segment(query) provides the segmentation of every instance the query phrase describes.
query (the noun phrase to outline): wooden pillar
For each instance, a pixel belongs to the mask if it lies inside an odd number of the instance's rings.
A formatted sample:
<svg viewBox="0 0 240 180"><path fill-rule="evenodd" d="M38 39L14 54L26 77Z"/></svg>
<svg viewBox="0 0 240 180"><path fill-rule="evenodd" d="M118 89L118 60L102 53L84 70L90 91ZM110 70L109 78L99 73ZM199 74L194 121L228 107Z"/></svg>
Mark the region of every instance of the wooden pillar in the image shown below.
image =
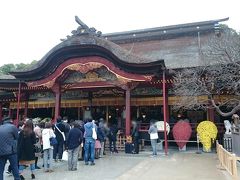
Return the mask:
<svg viewBox="0 0 240 180"><path fill-rule="evenodd" d="M17 113L16 120L15 124L17 125L19 122L19 116L20 108L21 94L21 82L19 81L18 93L17 100L18 100L17 103Z"/></svg>
<svg viewBox="0 0 240 180"><path fill-rule="evenodd" d="M214 122L214 109L212 108L208 108L207 111L207 119L213 122Z"/></svg>
<svg viewBox="0 0 240 180"><path fill-rule="evenodd" d="M126 136L129 136L130 135L131 125L131 114L130 110L131 106L130 101L130 88L127 88L126 91L126 101L125 99L126 103L125 101L126 113L126 126L125 124L126 128L126 133L125 131Z"/></svg>
<svg viewBox="0 0 240 180"><path fill-rule="evenodd" d="M109 120L109 108L110 107L106 106L106 121L108 124Z"/></svg>
<svg viewBox="0 0 240 180"><path fill-rule="evenodd" d="M164 149L165 151L165 155L169 154L168 153L168 146L167 137L166 124L168 120L167 121L168 116L167 113L168 103L166 87L166 79L165 75L166 77L165 71L163 71L163 79L162 77L163 81L163 107L164 123L164 141L165 145Z"/></svg>
<svg viewBox="0 0 240 180"><path fill-rule="evenodd" d="M52 89L55 94L55 108L54 119L53 123L56 123L57 118L60 116L61 102L61 89L59 84L55 84Z"/></svg>
<svg viewBox="0 0 240 180"><path fill-rule="evenodd" d="M209 104L208 102L207 115L207 120L214 122L214 116L215 118L214 114L215 115L214 109L212 105L211 97L209 95L208 100Z"/></svg>
<svg viewBox="0 0 240 180"><path fill-rule="evenodd" d="M140 116L140 108L141 107L137 106L137 118L141 117Z"/></svg>
<svg viewBox="0 0 240 180"><path fill-rule="evenodd" d="M80 120L81 119L80 115L81 117L81 107L79 107L77 108L78 114L78 120Z"/></svg>
<svg viewBox="0 0 240 180"><path fill-rule="evenodd" d="M28 100L26 100L24 106L24 118L27 118L28 116Z"/></svg>
<svg viewBox="0 0 240 180"><path fill-rule="evenodd" d="M9 110L8 117L12 117L12 109L10 108L10 104L9 106Z"/></svg>
<svg viewBox="0 0 240 180"><path fill-rule="evenodd" d="M53 119L54 117L54 112L55 108L53 106L52 108L52 114L51 115Z"/></svg>
<svg viewBox="0 0 240 180"><path fill-rule="evenodd" d="M170 114L169 113L169 109L168 96L168 90L166 87L165 92L165 96L166 94L165 98L166 110L166 122L170 123L169 122Z"/></svg>
<svg viewBox="0 0 240 180"><path fill-rule="evenodd" d="M0 121L2 121L3 115L3 110L2 103L0 103Z"/></svg>

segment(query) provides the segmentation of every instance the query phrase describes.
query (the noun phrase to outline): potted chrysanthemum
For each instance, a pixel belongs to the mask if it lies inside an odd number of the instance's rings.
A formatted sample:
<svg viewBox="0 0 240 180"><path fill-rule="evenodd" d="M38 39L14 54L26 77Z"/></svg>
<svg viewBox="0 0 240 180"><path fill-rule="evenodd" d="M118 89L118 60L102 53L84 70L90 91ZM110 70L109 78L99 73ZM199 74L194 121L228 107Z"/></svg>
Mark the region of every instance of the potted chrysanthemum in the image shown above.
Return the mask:
<svg viewBox="0 0 240 180"><path fill-rule="evenodd" d="M198 132L199 139L203 146L203 151L206 152L211 152L212 142L216 139L218 131L216 126L213 122L206 120L207 121L202 121L197 127L197 134Z"/></svg>

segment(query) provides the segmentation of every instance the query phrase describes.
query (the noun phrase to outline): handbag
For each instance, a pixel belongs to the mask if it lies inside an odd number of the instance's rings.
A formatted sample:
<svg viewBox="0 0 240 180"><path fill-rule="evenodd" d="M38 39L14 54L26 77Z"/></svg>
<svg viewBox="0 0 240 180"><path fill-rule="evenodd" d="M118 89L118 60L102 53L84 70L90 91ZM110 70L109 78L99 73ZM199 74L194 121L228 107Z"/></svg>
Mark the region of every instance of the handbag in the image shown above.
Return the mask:
<svg viewBox="0 0 240 180"><path fill-rule="evenodd" d="M150 139L158 139L158 133L151 133L150 135Z"/></svg>
<svg viewBox="0 0 240 180"><path fill-rule="evenodd" d="M68 161L68 154L67 150L65 150L62 155L62 160L64 161Z"/></svg>
<svg viewBox="0 0 240 180"><path fill-rule="evenodd" d="M35 153L35 157L41 157L42 153L42 148L40 142L37 142L34 146Z"/></svg>
<svg viewBox="0 0 240 180"><path fill-rule="evenodd" d="M97 139L97 135L95 127L93 127L92 130L92 137L95 141Z"/></svg>
<svg viewBox="0 0 240 180"><path fill-rule="evenodd" d="M58 144L57 139L53 137L51 137L49 138L50 142L50 145L53 146L57 144Z"/></svg>
<svg viewBox="0 0 240 180"><path fill-rule="evenodd" d="M50 132L49 130L49 137L50 135L49 142L50 140L50 145L53 146L57 144L58 144L58 142L56 138L55 137L51 137Z"/></svg>

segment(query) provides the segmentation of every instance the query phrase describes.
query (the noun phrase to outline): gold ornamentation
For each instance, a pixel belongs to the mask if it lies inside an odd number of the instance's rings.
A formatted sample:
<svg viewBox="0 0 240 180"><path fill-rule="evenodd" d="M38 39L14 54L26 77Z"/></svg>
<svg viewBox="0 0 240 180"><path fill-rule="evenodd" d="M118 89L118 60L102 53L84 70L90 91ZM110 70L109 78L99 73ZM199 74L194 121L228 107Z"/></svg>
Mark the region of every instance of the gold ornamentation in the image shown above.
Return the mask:
<svg viewBox="0 0 240 180"><path fill-rule="evenodd" d="M128 83L136 81L143 81L147 80L147 81L152 79L152 76L146 75L142 75L141 77L145 79L138 80L133 78L133 79L125 77L122 76L111 70L105 65L101 63L97 62L89 62L87 63L78 63L72 64L66 67L62 70L61 74L58 74L56 78L55 76L53 79L46 82L47 79L43 80L44 81L29 82L26 84L30 87L36 87L43 86L48 88L52 88L55 83L56 79L63 74L64 71L68 69L69 70L81 72L81 73L86 74L86 78L77 80L80 82L92 82L107 81L107 80L101 77L96 73L95 72L91 72L92 70L97 69L103 66L105 66L111 73L115 74L117 78L117 82L112 82L112 84L114 84L120 87L125 86L123 87L127 86Z"/></svg>
<svg viewBox="0 0 240 180"><path fill-rule="evenodd" d="M44 86L48 88L52 88L53 87L55 83L55 79L52 80L44 84L41 85Z"/></svg>
<svg viewBox="0 0 240 180"><path fill-rule="evenodd" d="M98 74L94 72L89 72L86 74L86 78L85 78L79 81L82 82L93 82L106 81L106 80L98 76Z"/></svg>
<svg viewBox="0 0 240 180"><path fill-rule="evenodd" d="M78 71L85 74L86 73L94 69L101 68L99 67L103 66L103 64L95 62L90 62L85 64L79 63L73 64L68 66L66 69L77 71Z"/></svg>
<svg viewBox="0 0 240 180"><path fill-rule="evenodd" d="M144 75L143 77L149 80L150 82L152 80L152 76L150 75Z"/></svg>

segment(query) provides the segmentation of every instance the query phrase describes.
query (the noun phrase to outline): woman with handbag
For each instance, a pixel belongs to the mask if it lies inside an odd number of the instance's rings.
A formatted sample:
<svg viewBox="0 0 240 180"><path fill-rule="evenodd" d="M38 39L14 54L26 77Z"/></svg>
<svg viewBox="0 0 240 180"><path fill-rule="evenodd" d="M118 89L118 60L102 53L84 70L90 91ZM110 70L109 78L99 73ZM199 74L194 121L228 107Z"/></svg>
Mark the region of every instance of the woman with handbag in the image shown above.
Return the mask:
<svg viewBox="0 0 240 180"><path fill-rule="evenodd" d="M34 171L35 169L35 151L36 137L34 132L33 131L33 124L31 120L27 120L24 126L22 131L19 133L18 146L18 152L19 168L19 172L21 180L22 180L26 179L23 176L23 170L25 169L26 165L30 165L31 173L31 178L34 179L35 179Z"/></svg>
<svg viewBox="0 0 240 180"><path fill-rule="evenodd" d="M35 125L34 130L34 132L36 136L35 152L35 169L41 169L38 165L38 160L42 155L42 130L44 127L43 128L43 123L35 122L34 127Z"/></svg>
<svg viewBox="0 0 240 180"><path fill-rule="evenodd" d="M148 132L150 135L151 144L153 152L153 157L156 157L157 155L157 146L158 134L158 130L156 125L154 121L151 121L149 130L148 131Z"/></svg>
<svg viewBox="0 0 240 180"><path fill-rule="evenodd" d="M52 124L48 122L48 123L45 124L45 127L42 132L42 136L43 150L43 154L44 168L45 172L53 172L52 166L53 162L53 149L54 141L56 144L56 136L53 131L52 128Z"/></svg>

